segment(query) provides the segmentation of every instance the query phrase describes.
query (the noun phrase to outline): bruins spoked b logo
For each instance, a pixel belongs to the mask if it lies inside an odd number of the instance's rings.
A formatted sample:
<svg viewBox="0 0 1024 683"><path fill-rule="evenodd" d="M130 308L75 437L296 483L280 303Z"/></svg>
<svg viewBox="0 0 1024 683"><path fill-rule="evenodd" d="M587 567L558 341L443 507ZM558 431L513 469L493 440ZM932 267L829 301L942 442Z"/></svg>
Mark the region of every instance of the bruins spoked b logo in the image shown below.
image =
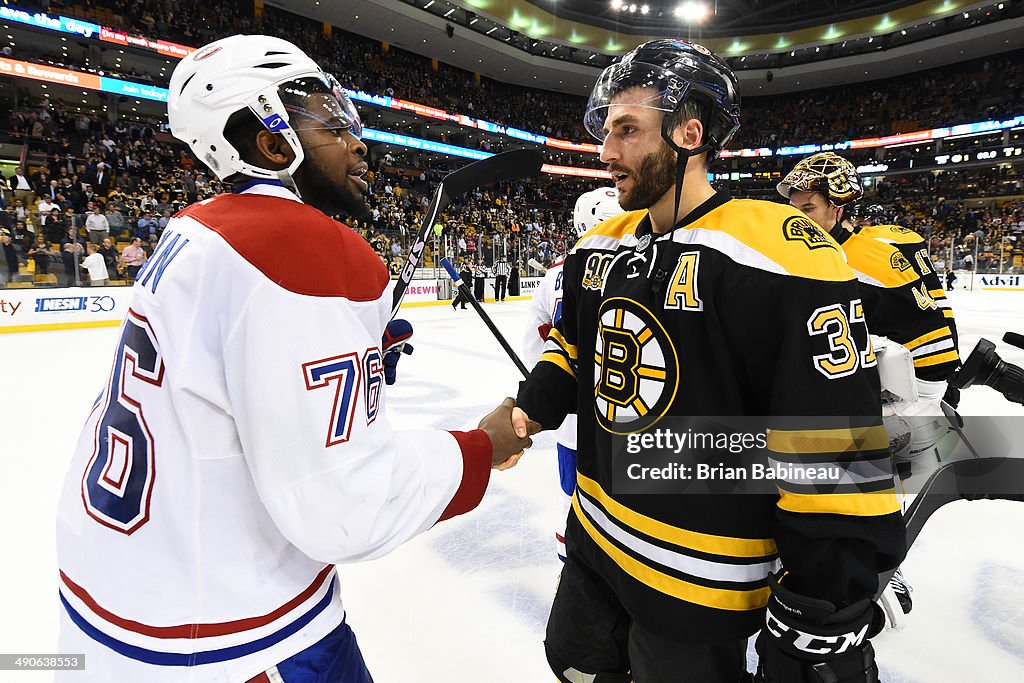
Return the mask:
<svg viewBox="0 0 1024 683"><path fill-rule="evenodd" d="M663 417L673 402L679 382L677 356L671 340L661 324L647 308L632 300L616 296L605 301L601 305L595 351L595 411L598 423L607 431L618 435L645 430Z"/></svg>

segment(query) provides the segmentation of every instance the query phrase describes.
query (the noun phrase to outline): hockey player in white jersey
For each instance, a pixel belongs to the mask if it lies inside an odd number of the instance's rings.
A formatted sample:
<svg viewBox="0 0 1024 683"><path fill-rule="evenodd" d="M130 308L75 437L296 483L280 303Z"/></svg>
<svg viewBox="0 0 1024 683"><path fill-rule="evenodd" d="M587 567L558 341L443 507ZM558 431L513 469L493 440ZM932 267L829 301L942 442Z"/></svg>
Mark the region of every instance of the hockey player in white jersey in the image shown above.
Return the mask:
<svg viewBox="0 0 1024 683"><path fill-rule="evenodd" d="M551 265L532 297L523 343L525 362L531 367L538 361L553 326L561 317L563 261L559 260ZM559 473L559 483L564 496L560 523L555 532L557 554L561 561L565 562L565 523L576 482L576 416L570 413L555 433ZM573 223L577 239L599 223L624 212L618 203L618 192L613 186L586 192L579 197L574 206Z"/></svg>
<svg viewBox="0 0 1024 683"><path fill-rule="evenodd" d="M85 653L86 671L63 674L70 681L162 683L166 681L370 683L371 679L345 617L335 564L379 557L438 522L474 509L486 490L490 471L529 444L510 431L511 399L470 432L392 430L387 414L384 386L411 328L391 318L388 272L366 241L328 215L363 211L365 152L358 113L334 80L292 43L266 36L233 36L205 46L180 62L171 77L168 107L171 128L219 178L234 184L233 192L190 206L171 220L155 253L138 277L105 389L93 406L72 458L57 516L61 615L60 652Z"/></svg>

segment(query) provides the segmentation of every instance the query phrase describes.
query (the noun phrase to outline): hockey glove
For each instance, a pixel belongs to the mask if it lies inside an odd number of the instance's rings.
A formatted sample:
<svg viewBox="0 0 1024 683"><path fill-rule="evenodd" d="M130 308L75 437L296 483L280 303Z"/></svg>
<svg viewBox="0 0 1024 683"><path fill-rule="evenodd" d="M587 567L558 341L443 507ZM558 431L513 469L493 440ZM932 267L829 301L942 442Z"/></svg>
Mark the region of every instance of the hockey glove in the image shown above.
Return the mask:
<svg viewBox="0 0 1024 683"><path fill-rule="evenodd" d="M868 639L880 632L884 620L881 611L873 601L865 599L839 610L831 603L797 594L781 586L774 575L771 580L772 593L767 608L766 623L757 638L755 646L759 656L757 679L760 683L878 683L878 669L874 660L874 651Z"/></svg>
<svg viewBox="0 0 1024 683"><path fill-rule="evenodd" d="M413 334L413 328L407 320L401 319L394 319L389 322L383 334L381 346L383 353L383 360L385 381L387 385L393 385L397 378L397 366L402 354L411 354L414 349L408 341Z"/></svg>

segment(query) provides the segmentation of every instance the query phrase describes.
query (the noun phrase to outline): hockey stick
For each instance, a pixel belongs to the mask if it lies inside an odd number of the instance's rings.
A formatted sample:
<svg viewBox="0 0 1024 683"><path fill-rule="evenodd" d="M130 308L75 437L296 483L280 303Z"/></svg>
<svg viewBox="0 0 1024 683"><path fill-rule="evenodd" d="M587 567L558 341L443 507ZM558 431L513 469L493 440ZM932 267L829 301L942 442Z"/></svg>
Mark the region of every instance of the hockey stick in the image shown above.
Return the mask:
<svg viewBox="0 0 1024 683"><path fill-rule="evenodd" d="M945 504L961 500L1000 499L1024 502L1024 494L992 493L993 482L1020 481L1024 478L1024 458L1000 457L960 460L949 463L934 472L910 506L906 515L906 535L908 549L913 545L928 519ZM880 598L896 569L894 569L879 574L879 584L876 600Z"/></svg>
<svg viewBox="0 0 1024 683"><path fill-rule="evenodd" d="M1017 493L999 493L1000 489L1006 491L1009 482L1024 482L1024 458L1006 455L984 456L976 449L961 427L961 420L952 408L942 402L942 409L951 426L966 448L970 456L942 464L927 480L905 514L907 548L911 548L927 522L935 512L946 504L960 500L1000 499L1024 502L1024 489ZM876 601L880 598L895 570L880 573Z"/></svg>
<svg viewBox="0 0 1024 683"><path fill-rule="evenodd" d="M525 378L529 378L529 372L518 356L484 310L477 299L473 295L467 284L463 281L449 260L444 258L441 263L456 287L462 295L473 307Z"/></svg>
<svg viewBox="0 0 1024 683"><path fill-rule="evenodd" d="M406 290L421 259L429 236L437 217L450 203L453 198L460 196L472 189L484 185L530 177L539 174L543 163L543 156L537 150L521 149L501 153L469 164L446 175L437 187L432 200L427 209L416 240L410 248L406 263L401 272L393 290L392 318L397 314Z"/></svg>
<svg viewBox="0 0 1024 683"><path fill-rule="evenodd" d="M528 265L534 268L544 274L547 272L547 268L542 265L538 260L534 258L530 258L528 261Z"/></svg>

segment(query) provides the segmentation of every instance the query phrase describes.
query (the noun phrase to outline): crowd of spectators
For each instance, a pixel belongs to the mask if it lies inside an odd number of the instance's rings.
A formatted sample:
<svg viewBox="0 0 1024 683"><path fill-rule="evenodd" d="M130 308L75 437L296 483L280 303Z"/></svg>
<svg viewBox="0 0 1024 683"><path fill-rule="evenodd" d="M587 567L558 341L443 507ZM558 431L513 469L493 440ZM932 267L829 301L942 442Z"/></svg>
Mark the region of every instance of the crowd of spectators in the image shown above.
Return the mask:
<svg viewBox="0 0 1024 683"><path fill-rule="evenodd" d="M426 266L435 266L434 257L446 256L489 267L502 256L525 265L531 258L547 264L564 254L572 242L571 213L576 197L596 185L599 181L543 176L535 179L506 183L490 188L479 188L453 202L436 221L428 245ZM419 175L399 172L395 167L383 166L381 170L369 174L368 215L360 217L346 217L345 221L362 232L394 273L400 271L409 244L419 231L428 202L428 191L443 175L443 170L431 168L422 170Z"/></svg>
<svg viewBox="0 0 1024 683"><path fill-rule="evenodd" d="M975 121L1007 119L1024 113L1024 52L1019 51L895 78L764 98L750 98L744 101L744 123L730 147L770 147L824 141L839 141L921 130Z"/></svg>
<svg viewBox="0 0 1024 683"><path fill-rule="evenodd" d="M136 249L129 252L129 259L123 261L117 247L136 246L150 254L170 216L188 204L223 191L222 185L196 169L197 163L184 146L157 130L159 125L146 123L110 122L101 117L76 113L45 98L36 106L11 111L7 119L7 133L14 139L28 140L36 161L0 179L3 198L0 208L0 230L7 231L22 263L33 262L33 275L56 275L56 284L71 284L81 280L78 264L85 259L88 243L96 244L107 263L109 279L118 280L133 276L140 262Z"/></svg>
<svg viewBox="0 0 1024 683"><path fill-rule="evenodd" d="M1024 177L1012 169L986 169L935 174L927 173L898 177L895 181L880 182L864 202L882 207L882 221L911 228L926 238L933 262L938 269L973 270L989 273L1024 273L1024 200L1015 197L1001 202L997 197L1007 194L1021 196Z"/></svg>
<svg viewBox="0 0 1024 683"><path fill-rule="evenodd" d="M113 122L46 99L10 112L6 130L16 138L27 139L41 155L24 176L11 175L0 217L0 230L7 230L22 262L33 261L36 275L57 272L60 284L77 281L90 242L106 262L109 279L130 278L152 248L171 215L185 205L225 190L205 173L186 147L161 131L160 122ZM565 138L584 139L580 125L583 99L497 83L442 64L435 68L424 58L338 31L329 39L309 21L270 7L257 19L248 3L222 3L214 7L161 0L94 0L87 12L103 6L127 29L197 45L230 33L266 31L292 40L314 55L351 87L394 95ZM825 137L845 138L1010 114L1011 103L1021 101L1024 66L1013 54L959 65L941 77L932 71L893 80L772 99L771 107L757 99L748 100L739 144L757 146ZM488 266L501 255L524 264L532 257L546 263L562 255L572 242L570 210L576 197L601 181L546 176L539 179L479 190L455 202L439 220L427 253L428 265L442 254ZM959 197L1010 193L1021 188L1021 178L992 170L937 174L914 174L880 184L870 200L884 205L892 219L927 234L935 248L965 249L972 240L981 239L987 254L994 243L1020 233L1019 206L1007 215L966 209ZM394 273L421 224L430 190L454 162L435 158L426 165L418 155L396 159L387 153L370 179L369 214L342 218L365 235ZM766 187L750 189L749 196L761 196ZM74 13L55 2L48 9ZM121 257L131 244L129 263Z"/></svg>
<svg viewBox="0 0 1024 683"><path fill-rule="evenodd" d="M202 173L186 148L148 124L109 123L89 115L70 115L46 101L38 108L14 112L10 117L44 129L38 145L46 150L46 161L26 174L19 170L6 180L0 230L9 232L22 263L33 262L35 275L55 274L57 284L72 284L81 279L80 267L91 243L104 258L109 280L131 279L151 251L172 214L189 203L224 191L222 184ZM1005 248L1004 270L1020 269L1021 233L1024 228L1024 202L1009 203L1002 208L971 208L962 198L1021 193L1024 178L1011 167L899 175L877 183L865 202L882 205L887 221L908 226L928 237L930 248L944 260L954 254L954 267L972 267L975 240L979 240L979 268L998 267L998 248ZM575 198L601 181L546 176L477 190L455 201L438 220L427 251L426 266L442 255L487 267L502 257L523 265L533 257L545 264L562 256L572 243L571 211ZM397 273L422 222L431 189L450 168L435 156L430 166L419 169L401 165L388 153L369 175L368 213L362 216L338 216L366 236L393 273ZM734 196L760 195L733 189Z"/></svg>
<svg viewBox="0 0 1024 683"><path fill-rule="evenodd" d="M141 263L134 248L128 261L115 252L130 245L149 255L171 216L184 206L225 191L226 187L202 171L188 149L150 123L109 122L98 116L74 113L45 97L38 105L10 112L7 131L16 139L26 139L41 157L37 164L0 179L4 207L0 211L0 230L8 231L22 265L32 264L32 275L55 275L42 281L65 286L81 281L80 263L85 260L90 242L106 257L109 280L131 279ZM525 263L531 257L547 262L566 250L571 207L577 195L597 182L546 177L478 191L457 200L438 220L437 240L428 253L428 264L441 255L457 256L488 266L498 257L506 255ZM417 169L400 164L387 153L376 172L370 172L369 213L363 216L337 216L364 234L393 272L398 272L409 243L419 229L431 189L454 163L434 158L437 165Z"/></svg>
<svg viewBox="0 0 1024 683"><path fill-rule="evenodd" d="M390 46L337 29L327 38L317 22L268 6L258 18L249 2L185 3L172 0L88 0L84 13L103 8L127 29L146 35L154 35L195 46L237 32L264 32L296 42L349 87L401 98L572 141L590 141L581 124L586 100L578 96L519 87L490 79ZM743 103L743 126L729 147L771 147L820 141L837 141L1017 115L1024 96L1024 60L1018 51L900 77L769 97L748 97ZM75 14L83 9L77 3L45 2L51 8ZM39 2L19 0L19 4L34 6ZM153 75L139 74L137 78L153 80Z"/></svg>

